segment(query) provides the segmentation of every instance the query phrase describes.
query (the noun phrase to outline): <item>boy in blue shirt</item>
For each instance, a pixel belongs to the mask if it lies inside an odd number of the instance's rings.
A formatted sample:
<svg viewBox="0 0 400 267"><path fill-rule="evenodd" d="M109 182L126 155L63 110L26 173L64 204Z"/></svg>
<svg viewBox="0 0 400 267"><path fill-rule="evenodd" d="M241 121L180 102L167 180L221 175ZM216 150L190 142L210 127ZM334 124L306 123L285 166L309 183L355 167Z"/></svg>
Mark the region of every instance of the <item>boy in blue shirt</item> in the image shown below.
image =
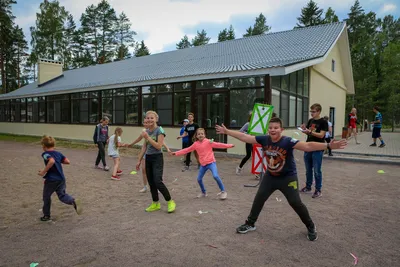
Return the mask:
<svg viewBox="0 0 400 267"><path fill-rule="evenodd" d="M381 135L382 121L383 119L378 106L374 106L373 110L376 115L375 116L375 120L372 122L371 122L373 125L373 133L372 131L373 144L369 145L372 147L376 147L376 139L379 138L381 142L380 146L378 147L382 148L386 145Z"/></svg>
<svg viewBox="0 0 400 267"><path fill-rule="evenodd" d="M51 196L55 191L59 199L62 202L69 205L73 205L73 206L79 216L82 212L82 209L80 200L76 199L69 195L65 192L66 188L65 177L63 171L62 164L70 164L70 162L63 154L59 152L54 150L55 143L55 139L50 136L44 135L41 140L41 142L43 149L42 158L44 159L44 163L46 167L38 172L38 175L42 176L46 180L44 181L43 198L43 217L40 218L41 221L47 221L51 220L50 212L51 202Z"/></svg>
<svg viewBox="0 0 400 267"><path fill-rule="evenodd" d="M277 118L271 118L268 128L268 135L254 136L227 129L222 123L222 126L216 125L216 130L218 134L226 134L248 144L261 144L263 148L263 153L266 160L267 168L255 197L250 213L245 223L236 229L237 233L245 234L256 229L255 224L262 209L264 204L273 192L277 190L281 191L290 205L298 215L308 230L307 238L311 241L317 240L317 234L316 227L310 216L307 208L302 202L300 198L298 186L297 170L293 152L294 149L308 152L322 150L326 148L337 149L343 149L346 145L346 140L332 141L330 143L312 142L304 142L282 135L283 128L281 119Z"/></svg>

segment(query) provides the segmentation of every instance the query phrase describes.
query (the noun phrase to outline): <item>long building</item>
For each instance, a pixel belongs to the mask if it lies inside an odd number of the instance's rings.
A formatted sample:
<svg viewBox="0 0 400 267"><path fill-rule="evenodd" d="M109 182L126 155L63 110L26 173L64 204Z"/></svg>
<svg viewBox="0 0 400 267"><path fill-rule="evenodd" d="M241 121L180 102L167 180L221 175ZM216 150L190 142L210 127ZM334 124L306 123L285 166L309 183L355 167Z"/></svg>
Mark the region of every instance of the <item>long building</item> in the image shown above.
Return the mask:
<svg viewBox="0 0 400 267"><path fill-rule="evenodd" d="M314 103L319 103L323 106L322 115L328 115L332 121L335 135L340 134L345 118L346 95L355 93L346 23L341 22L291 30L244 38L108 63L62 72L63 63L49 60L38 60L38 81L11 92L0 96L0 132L39 136L46 133L59 138L86 140L92 140L94 126L104 114L111 118L111 132L114 126L122 126L124 130L123 140L133 140L140 134L143 117L147 110L156 110L160 115L159 123L167 132L166 142L171 148L181 148L180 141L176 140L183 120L189 111L195 113L195 119L201 127L206 128L208 137L217 141L238 144L230 153L243 154L245 149L233 138L215 135L214 125L222 123L234 129L239 129L247 121L248 115L255 103L266 103L274 106L274 111L283 121L288 136L298 126L309 119L309 106Z"/></svg>

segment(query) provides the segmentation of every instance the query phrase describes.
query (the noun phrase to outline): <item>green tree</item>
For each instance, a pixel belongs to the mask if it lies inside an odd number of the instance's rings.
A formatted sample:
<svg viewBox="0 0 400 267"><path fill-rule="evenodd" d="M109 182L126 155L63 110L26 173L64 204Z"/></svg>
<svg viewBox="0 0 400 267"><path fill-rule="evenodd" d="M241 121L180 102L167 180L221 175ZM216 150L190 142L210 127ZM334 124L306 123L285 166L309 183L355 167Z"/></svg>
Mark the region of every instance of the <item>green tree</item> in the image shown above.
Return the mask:
<svg viewBox="0 0 400 267"><path fill-rule="evenodd" d="M81 25L80 31L83 35L84 41L84 45L87 46L87 50L90 52L93 62L97 62L99 57L99 43L100 43L98 31L97 29L100 27L100 19L97 14L97 10L96 6L92 4L86 8L84 13L82 14L80 19Z"/></svg>
<svg viewBox="0 0 400 267"><path fill-rule="evenodd" d="M73 68L74 55L73 53L74 45L74 41L76 29L76 25L74 21L73 17L70 13L67 18L66 27L65 25L64 34L63 42L64 40L63 49L63 59L64 67L63 65L64 70L67 70Z"/></svg>
<svg viewBox="0 0 400 267"><path fill-rule="evenodd" d="M302 8L300 17L297 18L298 22L296 26L300 28L305 27L318 25L323 23L322 15L323 13L323 9L319 8L317 4L317 3L312 0L310 0L305 7Z"/></svg>
<svg viewBox="0 0 400 267"><path fill-rule="evenodd" d="M115 47L115 33L117 17L115 11L106 0L102 0L98 5L96 9L97 14L99 18L99 41L100 49L99 58L97 62L100 63L111 62L114 55Z"/></svg>
<svg viewBox="0 0 400 267"><path fill-rule="evenodd" d="M32 37L35 41L35 52L38 57L47 58L54 60L63 60L63 53L65 50L64 30L64 25L66 22L69 14L62 5L61 7L57 0L50 2L48 0L44 0L40 5L40 12L36 14L36 20L35 27L31 27L31 33Z"/></svg>
<svg viewBox="0 0 400 267"><path fill-rule="evenodd" d="M23 85L26 84L26 80L27 80L23 72L24 67L24 63L29 55L27 52L28 48L28 44L26 40L22 29L18 25L14 30L14 38L13 36L14 43L12 53L13 51L12 65L12 69L14 69L16 74L15 81L16 79L16 88L13 89L19 88Z"/></svg>
<svg viewBox="0 0 400 267"><path fill-rule="evenodd" d="M135 57L138 57L150 55L150 53L148 48L145 44L143 39L139 45L138 44L135 50Z"/></svg>
<svg viewBox="0 0 400 267"><path fill-rule="evenodd" d="M190 48L192 46L189 40L187 35L183 35L185 36L180 40L180 42L176 44L176 49L181 49Z"/></svg>
<svg viewBox="0 0 400 267"><path fill-rule="evenodd" d="M235 33L232 25L231 24L229 29L226 28L221 31L220 32L218 35L218 42L227 41L227 40L231 40L235 39Z"/></svg>
<svg viewBox="0 0 400 267"><path fill-rule="evenodd" d="M207 32L203 29L201 32L197 31L197 35L192 39L192 46L199 46L208 44L211 38L209 37L207 37Z"/></svg>
<svg viewBox="0 0 400 267"><path fill-rule="evenodd" d="M256 17L254 25L249 27L246 31L246 34L243 35L243 37L247 37L252 36L264 34L269 32L271 28L271 27L267 25L267 20L265 16L261 13L260 14L258 17Z"/></svg>
<svg viewBox="0 0 400 267"><path fill-rule="evenodd" d="M337 15L336 15L334 10L330 7L326 10L325 17L323 21L325 23L332 23L339 22L339 19Z"/></svg>
<svg viewBox="0 0 400 267"><path fill-rule="evenodd" d="M116 38L118 42L117 52L117 56L118 60L120 60L125 59L130 57L129 51L129 47L133 47L135 42L133 36L137 34L136 33L135 31L131 30L131 24L129 19L123 11L119 16L117 21L116 28Z"/></svg>

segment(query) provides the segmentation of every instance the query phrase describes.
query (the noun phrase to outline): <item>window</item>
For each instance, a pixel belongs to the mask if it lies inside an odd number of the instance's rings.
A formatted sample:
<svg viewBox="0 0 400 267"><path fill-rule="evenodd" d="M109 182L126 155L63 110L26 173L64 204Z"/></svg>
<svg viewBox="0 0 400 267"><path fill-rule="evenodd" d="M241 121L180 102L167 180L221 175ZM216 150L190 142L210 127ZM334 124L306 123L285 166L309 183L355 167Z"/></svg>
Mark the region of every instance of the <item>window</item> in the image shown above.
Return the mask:
<svg viewBox="0 0 400 267"><path fill-rule="evenodd" d="M283 121L283 126L285 127L289 125L289 96L287 93L281 92L281 110L280 115L281 113L281 118Z"/></svg>
<svg viewBox="0 0 400 267"><path fill-rule="evenodd" d="M42 123L46 122L46 98L44 97L38 97L37 102L38 100L38 121L34 121L36 122L40 122Z"/></svg>
<svg viewBox="0 0 400 267"><path fill-rule="evenodd" d="M10 120L13 122L20 122L21 120L21 111L20 109L21 103L20 99L14 99L12 100L11 101L11 116Z"/></svg>
<svg viewBox="0 0 400 267"><path fill-rule="evenodd" d="M234 78L230 79L229 83L229 87L232 88L254 87L259 87L264 86L264 77L260 76L258 77L250 77Z"/></svg>
<svg viewBox="0 0 400 267"><path fill-rule="evenodd" d="M309 70L310 69L306 68L304 70L304 94L303 94L304 96L309 97ZM308 107L307 108L308 110Z"/></svg>
<svg viewBox="0 0 400 267"><path fill-rule="evenodd" d="M27 122L32 122L33 120L33 99L31 98L27 98Z"/></svg>
<svg viewBox="0 0 400 267"><path fill-rule="evenodd" d="M22 122L26 122L26 100L27 99L23 98L21 100L20 98L21 103L20 108L20 121Z"/></svg>
<svg viewBox="0 0 400 267"><path fill-rule="evenodd" d="M142 117L144 117L146 112L149 110L156 110L156 96L155 94L151 94L149 95L142 95L142 113L143 111Z"/></svg>
<svg viewBox="0 0 400 267"><path fill-rule="evenodd" d="M157 112L159 116L159 124L164 126L165 125L173 125L173 113L172 115L174 93L173 95L174 85L168 84L161 85L142 87L142 109L143 113L142 116L143 118L148 110L153 110ZM188 84L178 84L177 89L181 91L187 90Z"/></svg>
<svg viewBox="0 0 400 267"><path fill-rule="evenodd" d="M162 125L172 125L172 94L158 94L157 99L157 110L159 117L159 124Z"/></svg>
<svg viewBox="0 0 400 267"><path fill-rule="evenodd" d="M297 118L296 119L297 125L295 126L299 126L303 123L306 123L306 121L303 121L303 99L301 98L297 98L297 109L296 114Z"/></svg>
<svg viewBox="0 0 400 267"><path fill-rule="evenodd" d="M57 95L55 96L51 96L47 97L47 122L52 123L69 123L70 121L70 104L69 95Z"/></svg>
<svg viewBox="0 0 400 267"><path fill-rule="evenodd" d="M277 89L272 89L272 103L271 103L274 107L274 113L276 113L277 117L280 117L280 91L276 90Z"/></svg>
<svg viewBox="0 0 400 267"><path fill-rule="evenodd" d="M332 59L331 66L332 73L333 72L335 72L335 60Z"/></svg>
<svg viewBox="0 0 400 267"><path fill-rule="evenodd" d="M226 79L221 79L219 80L211 80L197 81L196 84L196 89L208 89L223 88L227 88L229 83L230 82Z"/></svg>
<svg viewBox="0 0 400 267"><path fill-rule="evenodd" d="M106 90L102 91L102 116L106 116L111 120L109 121L115 124L124 124L125 122L125 95L126 89L113 89L111 90Z"/></svg>
<svg viewBox="0 0 400 267"><path fill-rule="evenodd" d="M127 124L131 124L138 125L139 106L138 103L139 99L138 92L139 92L139 88L128 88L126 92L125 104L126 112L125 111L126 116L125 123Z"/></svg>
<svg viewBox="0 0 400 267"><path fill-rule="evenodd" d="M89 122L92 123L98 123L100 120L100 102L99 97L100 99L100 93L96 91L94 92L89 92Z"/></svg>
<svg viewBox="0 0 400 267"><path fill-rule="evenodd" d="M188 113L191 112L191 100L189 91L184 93L175 93L174 96L174 125L180 125L183 119L186 118Z"/></svg>
<svg viewBox="0 0 400 267"><path fill-rule="evenodd" d="M300 70L299 72L298 70L297 81L297 94L300 95L304 95L304 70Z"/></svg>
<svg viewBox="0 0 400 267"><path fill-rule="evenodd" d="M4 122L8 121L8 100L4 100L6 101L0 101L0 122Z"/></svg>
<svg viewBox="0 0 400 267"><path fill-rule="evenodd" d="M304 123L308 122L309 116L309 102L308 98L304 98L303 101L303 121Z"/></svg>
<svg viewBox="0 0 400 267"><path fill-rule="evenodd" d="M287 91L289 87L289 75L284 75L286 76L282 76L281 79L281 90L283 90Z"/></svg>
<svg viewBox="0 0 400 267"><path fill-rule="evenodd" d="M290 112L289 113L289 127L295 127L296 125L296 96L290 95L290 99L289 108Z"/></svg>
<svg viewBox="0 0 400 267"><path fill-rule="evenodd" d="M277 89L281 89L281 76L272 76L271 79L271 84L272 88Z"/></svg>
<svg viewBox="0 0 400 267"><path fill-rule="evenodd" d="M290 92L292 93L296 93L296 86L297 88L296 79L296 74L298 73L294 72L290 74Z"/></svg>
<svg viewBox="0 0 400 267"><path fill-rule="evenodd" d="M240 127L248 121L248 116L250 112L252 112L255 103L264 103L264 88L257 88L255 89L241 89L237 90L231 89L230 92L230 118L231 122L235 121L234 125L236 125L236 127Z"/></svg>
<svg viewBox="0 0 400 267"><path fill-rule="evenodd" d="M85 92L84 93L80 93L72 94L71 97L72 98L71 105L71 113L72 123L88 123L89 121L89 102L88 97L89 93Z"/></svg>

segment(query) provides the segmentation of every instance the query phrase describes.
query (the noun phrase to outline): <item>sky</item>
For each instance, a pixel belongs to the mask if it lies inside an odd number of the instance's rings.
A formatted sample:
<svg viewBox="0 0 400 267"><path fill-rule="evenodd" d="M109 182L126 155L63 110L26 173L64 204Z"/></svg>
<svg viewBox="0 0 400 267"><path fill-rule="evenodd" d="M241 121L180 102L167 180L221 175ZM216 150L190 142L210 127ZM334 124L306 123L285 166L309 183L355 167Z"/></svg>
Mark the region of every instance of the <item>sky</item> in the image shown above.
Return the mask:
<svg viewBox="0 0 400 267"><path fill-rule="evenodd" d="M271 26L271 32L275 32L293 29L301 12L301 8L305 6L308 0L212 0L107 0L119 15L123 11L129 18L132 24L132 29L138 33L134 38L138 41L144 40L152 54L169 51L176 49L176 45L185 34L191 39L195 36L197 31L205 29L212 42L216 42L218 34L221 30L232 25L235 30L236 38L242 37L248 27L253 25L256 18L261 12L267 17L267 25ZM17 4L13 6L13 12L16 17L15 22L22 28L29 43L31 39L29 31L30 27L35 25L36 13L42 0L17 0ZM400 0L360 0L360 4L366 12L373 11L380 17L390 14L397 18L400 14ZM64 6L74 17L75 22L80 25L79 20L86 7L92 4L97 5L101 0L59 0L60 4ZM341 20L345 18L355 0L313 0L325 11L328 7L332 7Z"/></svg>

